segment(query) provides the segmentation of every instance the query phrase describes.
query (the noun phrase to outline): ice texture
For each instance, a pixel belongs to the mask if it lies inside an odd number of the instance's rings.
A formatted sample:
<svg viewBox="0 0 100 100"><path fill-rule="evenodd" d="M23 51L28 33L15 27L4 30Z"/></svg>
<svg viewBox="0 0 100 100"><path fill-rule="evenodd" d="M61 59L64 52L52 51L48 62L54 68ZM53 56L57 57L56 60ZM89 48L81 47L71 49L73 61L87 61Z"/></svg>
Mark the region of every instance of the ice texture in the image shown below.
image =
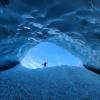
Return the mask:
<svg viewBox="0 0 100 100"><path fill-rule="evenodd" d="M12 69L2 72L0 72L0 92L1 90L0 96L0 100L75 100L100 100L100 75L94 73L90 71L83 67L67 66L55 66L51 68L37 69L36 70L28 69L19 65Z"/></svg>
<svg viewBox="0 0 100 100"><path fill-rule="evenodd" d="M1 66L3 61L4 62L4 66L6 61L18 62L19 61L23 58L28 50L39 43L43 41L52 42L68 50L73 54L80 58L82 61L84 66L89 69L94 71L100 73L100 1L98 0L47 0L0 0L0 64Z"/></svg>

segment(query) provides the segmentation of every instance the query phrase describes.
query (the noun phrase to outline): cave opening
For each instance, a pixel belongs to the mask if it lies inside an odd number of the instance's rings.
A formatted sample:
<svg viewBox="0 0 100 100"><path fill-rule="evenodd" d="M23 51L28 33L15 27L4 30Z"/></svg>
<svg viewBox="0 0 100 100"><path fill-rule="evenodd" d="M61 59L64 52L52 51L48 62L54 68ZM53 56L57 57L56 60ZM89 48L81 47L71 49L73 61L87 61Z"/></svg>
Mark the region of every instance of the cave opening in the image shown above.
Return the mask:
<svg viewBox="0 0 100 100"><path fill-rule="evenodd" d="M82 63L80 59L77 57L71 54L70 52L63 48L53 43L46 42L42 42L40 43L34 47L29 50L29 51L22 60L21 62L22 66L26 67L31 69L44 68L44 64L45 62L47 66L45 67L63 66L61 65L75 66L82 67Z"/></svg>

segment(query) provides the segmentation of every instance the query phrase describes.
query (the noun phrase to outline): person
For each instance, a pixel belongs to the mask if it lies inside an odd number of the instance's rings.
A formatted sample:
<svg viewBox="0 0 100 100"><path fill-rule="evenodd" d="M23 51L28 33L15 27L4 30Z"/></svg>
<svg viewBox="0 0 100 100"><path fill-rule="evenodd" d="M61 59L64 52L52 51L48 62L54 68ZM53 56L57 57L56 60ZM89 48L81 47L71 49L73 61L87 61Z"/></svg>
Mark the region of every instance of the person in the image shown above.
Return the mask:
<svg viewBox="0 0 100 100"><path fill-rule="evenodd" d="M47 64L46 60L42 65L45 67L47 67L48 62Z"/></svg>

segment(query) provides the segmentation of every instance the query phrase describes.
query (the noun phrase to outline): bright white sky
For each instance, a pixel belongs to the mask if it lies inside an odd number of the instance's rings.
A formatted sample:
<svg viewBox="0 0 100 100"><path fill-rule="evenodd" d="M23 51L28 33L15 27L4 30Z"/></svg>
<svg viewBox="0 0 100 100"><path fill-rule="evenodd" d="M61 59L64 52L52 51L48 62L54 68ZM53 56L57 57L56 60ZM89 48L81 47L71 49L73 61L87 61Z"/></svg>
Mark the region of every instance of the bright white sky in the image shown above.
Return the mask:
<svg viewBox="0 0 100 100"><path fill-rule="evenodd" d="M26 67L29 68L35 69L37 68L41 68L44 66L42 65L45 61L48 62L47 67L51 67L61 65L65 65L78 66L82 66L82 64L80 60L79 58L78 60L78 58L74 56L66 50L63 48L52 43L44 42L41 43L34 47L30 50L22 61L21 64Z"/></svg>

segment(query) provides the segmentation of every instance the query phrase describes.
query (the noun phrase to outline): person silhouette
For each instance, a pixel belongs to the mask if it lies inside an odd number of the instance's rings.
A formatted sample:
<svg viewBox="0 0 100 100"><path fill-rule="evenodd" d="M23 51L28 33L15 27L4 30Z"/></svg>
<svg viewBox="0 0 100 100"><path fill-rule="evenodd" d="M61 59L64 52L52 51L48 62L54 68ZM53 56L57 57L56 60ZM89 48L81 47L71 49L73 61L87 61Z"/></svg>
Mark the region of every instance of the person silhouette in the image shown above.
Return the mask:
<svg viewBox="0 0 100 100"><path fill-rule="evenodd" d="M45 67L47 67L48 62L47 64L46 60L42 65Z"/></svg>

